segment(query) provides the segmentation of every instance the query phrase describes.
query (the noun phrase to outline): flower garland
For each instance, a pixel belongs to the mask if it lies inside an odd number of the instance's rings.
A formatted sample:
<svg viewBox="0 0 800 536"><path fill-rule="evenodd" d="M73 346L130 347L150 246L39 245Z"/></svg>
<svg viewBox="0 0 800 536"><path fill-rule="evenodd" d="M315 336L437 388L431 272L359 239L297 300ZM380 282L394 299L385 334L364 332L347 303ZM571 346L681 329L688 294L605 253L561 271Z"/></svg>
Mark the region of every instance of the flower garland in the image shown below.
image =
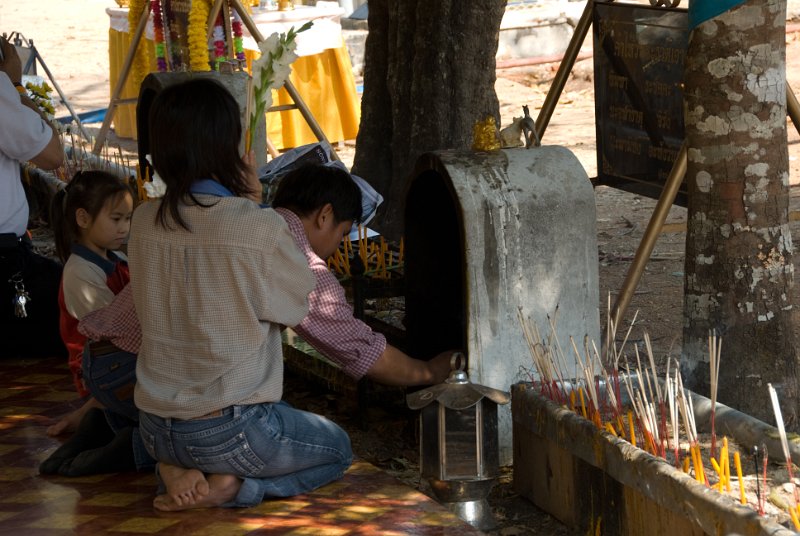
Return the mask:
<svg viewBox="0 0 800 536"><path fill-rule="evenodd" d="M214 66L215 70L219 70L219 64L227 59L225 55L226 44L225 41L225 34L223 26L223 17L221 11L215 22L212 38L214 49Z"/></svg>
<svg viewBox="0 0 800 536"><path fill-rule="evenodd" d="M28 91L28 94L31 99L47 117L51 121L53 120L55 112L51 93L52 89L45 80L39 85L30 82L26 83L25 87Z"/></svg>
<svg viewBox="0 0 800 536"><path fill-rule="evenodd" d="M260 56L252 64L252 93L253 105L249 119L248 136L246 142L246 148L248 152L252 146L259 118L263 119L266 110L272 105L272 89L279 89L283 86L291 71L290 64L297 59L295 38L298 34L310 28L314 24L310 21L297 30L293 27L285 34L274 33L267 39L259 43Z"/></svg>
<svg viewBox="0 0 800 536"><path fill-rule="evenodd" d="M243 43L242 22L238 12L234 10L233 13L232 29L235 54L237 60L242 61L246 59L244 51Z"/></svg>
<svg viewBox="0 0 800 536"><path fill-rule="evenodd" d="M207 37L207 23L210 12L210 0L192 0L189 15L188 28L189 66L191 71L210 71Z"/></svg>
<svg viewBox="0 0 800 536"><path fill-rule="evenodd" d="M161 2L160 0L151 0L151 10L153 14L154 30L154 44L157 67L159 72L167 72L166 49L164 34L164 25Z"/></svg>
<svg viewBox="0 0 800 536"><path fill-rule="evenodd" d="M149 70L149 60L143 38L137 46L131 67L130 76L130 82L136 89L138 94L138 89ZM146 6L146 0L130 0L128 16L129 30L129 35L132 35L136 28L138 27L139 21Z"/></svg>

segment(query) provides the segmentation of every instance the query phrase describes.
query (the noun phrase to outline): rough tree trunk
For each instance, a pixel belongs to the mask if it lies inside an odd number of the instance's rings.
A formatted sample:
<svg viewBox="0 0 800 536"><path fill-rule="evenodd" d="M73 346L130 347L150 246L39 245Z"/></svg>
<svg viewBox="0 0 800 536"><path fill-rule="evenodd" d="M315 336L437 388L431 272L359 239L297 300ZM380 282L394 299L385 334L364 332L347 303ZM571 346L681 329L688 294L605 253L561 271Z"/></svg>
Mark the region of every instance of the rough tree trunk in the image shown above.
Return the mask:
<svg viewBox="0 0 800 536"><path fill-rule="evenodd" d="M689 190L688 227L686 247L684 319L684 373L687 386L707 395L709 386L708 331L714 329L723 340L718 390L718 400L767 422L775 422L766 383L778 388L785 421L797 423L797 355L793 330L793 248L788 222L789 177L786 120L785 30L786 0L749 0L701 24L691 32L685 71L685 124L688 149L687 183Z"/></svg>
<svg viewBox="0 0 800 536"><path fill-rule="evenodd" d="M427 151L442 149L468 149L472 142L472 129L474 122L492 115L499 126L499 107L495 89L495 61L500 25L506 2L502 0L405 0L401 1L371 0L369 4L369 34L367 38L361 122L357 139L353 171L370 182L387 199L373 225L390 238L397 239L403 232L403 207L406 184L418 156Z"/></svg>

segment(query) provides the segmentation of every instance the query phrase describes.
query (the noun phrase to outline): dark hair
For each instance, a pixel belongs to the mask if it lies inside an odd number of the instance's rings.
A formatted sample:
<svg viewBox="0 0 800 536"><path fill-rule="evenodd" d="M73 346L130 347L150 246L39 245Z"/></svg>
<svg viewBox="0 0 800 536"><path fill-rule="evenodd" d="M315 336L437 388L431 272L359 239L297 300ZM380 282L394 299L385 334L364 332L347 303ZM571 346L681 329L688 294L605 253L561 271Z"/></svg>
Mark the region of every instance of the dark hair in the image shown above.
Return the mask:
<svg viewBox="0 0 800 536"><path fill-rule="evenodd" d="M301 216L307 216L327 203L331 203L336 223L352 219L354 223L360 223L362 215L362 206L361 191L348 172L340 168L315 164L309 164L295 169L282 178L277 188L272 204L276 208L281 207L289 209Z"/></svg>
<svg viewBox="0 0 800 536"><path fill-rule="evenodd" d="M157 213L157 221L169 229L168 217L185 229L189 229L179 210L180 204L193 204L203 206L190 191L193 182L202 179L214 179L237 196L244 196L252 193L246 178L247 166L239 151L239 143L242 136L242 127L239 106L229 91L217 82L208 78L194 78L187 81L169 86L155 97L149 112L150 150L153 166L167 187L165 195Z"/></svg>
<svg viewBox="0 0 800 536"><path fill-rule="evenodd" d="M134 196L129 186L123 181L108 172L96 170L77 172L66 186L57 192L51 201L50 220L53 229L57 256L64 262L69 258L72 243L76 241L80 235L80 229L77 223L77 210L83 208L93 220L108 202L116 202L126 195Z"/></svg>

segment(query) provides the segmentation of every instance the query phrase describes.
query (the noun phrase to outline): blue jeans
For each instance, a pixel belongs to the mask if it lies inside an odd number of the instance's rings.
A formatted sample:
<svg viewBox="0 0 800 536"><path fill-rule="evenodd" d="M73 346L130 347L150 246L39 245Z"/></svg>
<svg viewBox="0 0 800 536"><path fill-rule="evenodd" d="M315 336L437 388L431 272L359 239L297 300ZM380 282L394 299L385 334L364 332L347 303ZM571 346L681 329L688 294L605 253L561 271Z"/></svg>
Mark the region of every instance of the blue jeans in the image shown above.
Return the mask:
<svg viewBox="0 0 800 536"><path fill-rule="evenodd" d="M140 411L140 430L144 444L151 456L162 462L186 468L195 468L207 474L233 474L243 479L242 486L234 500L222 506L231 507L247 507L256 505L269 497L288 497L308 492L342 477L352 462L350 439L344 430L330 420L315 414L295 409L285 402L230 406L218 417L190 420L164 418Z"/></svg>
<svg viewBox="0 0 800 536"><path fill-rule="evenodd" d="M148 453L144 446L138 427L139 409L134 405L133 392L136 381L135 371L137 355L120 350L97 356L91 354L90 345L87 340L82 361L83 379L92 396L104 406L106 418L111 428L116 432L128 426L134 427L132 438L132 448L137 471L153 470L156 462Z"/></svg>
<svg viewBox="0 0 800 536"><path fill-rule="evenodd" d="M86 386L93 396L97 400L107 409L134 422L138 422L138 412L133 399L133 392L136 381L135 371L136 367L136 354L131 353L120 350L97 356L91 354L90 345L87 341L84 348L84 353L82 361L83 379ZM111 427L116 429L112 421Z"/></svg>

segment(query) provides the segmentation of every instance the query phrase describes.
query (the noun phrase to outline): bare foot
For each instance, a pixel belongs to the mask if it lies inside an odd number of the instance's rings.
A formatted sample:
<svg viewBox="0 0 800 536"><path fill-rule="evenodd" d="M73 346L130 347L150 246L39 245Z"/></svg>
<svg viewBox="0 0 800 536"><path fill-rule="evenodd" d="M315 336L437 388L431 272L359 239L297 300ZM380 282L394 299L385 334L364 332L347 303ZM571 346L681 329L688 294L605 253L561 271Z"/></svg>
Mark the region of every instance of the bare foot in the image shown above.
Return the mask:
<svg viewBox="0 0 800 536"><path fill-rule="evenodd" d="M235 498L241 486L242 482L239 478L234 475L220 475L216 474L208 476L208 490L207 494L199 496L194 500L178 502L166 494L157 496L154 500L153 504L156 509L162 511L177 511L200 508L217 507L222 505L230 501Z"/></svg>
<svg viewBox="0 0 800 536"><path fill-rule="evenodd" d="M74 432L84 415L93 407L102 408L102 405L93 397L87 400L82 406L63 417L55 424L48 427L46 431L47 435L51 437L55 437L62 434Z"/></svg>
<svg viewBox="0 0 800 536"><path fill-rule="evenodd" d="M167 493L158 497L167 497L170 503L178 507L192 504L209 494L209 483L203 473L196 469L188 469L181 467L168 464L162 462L158 464L158 471L166 487Z"/></svg>

